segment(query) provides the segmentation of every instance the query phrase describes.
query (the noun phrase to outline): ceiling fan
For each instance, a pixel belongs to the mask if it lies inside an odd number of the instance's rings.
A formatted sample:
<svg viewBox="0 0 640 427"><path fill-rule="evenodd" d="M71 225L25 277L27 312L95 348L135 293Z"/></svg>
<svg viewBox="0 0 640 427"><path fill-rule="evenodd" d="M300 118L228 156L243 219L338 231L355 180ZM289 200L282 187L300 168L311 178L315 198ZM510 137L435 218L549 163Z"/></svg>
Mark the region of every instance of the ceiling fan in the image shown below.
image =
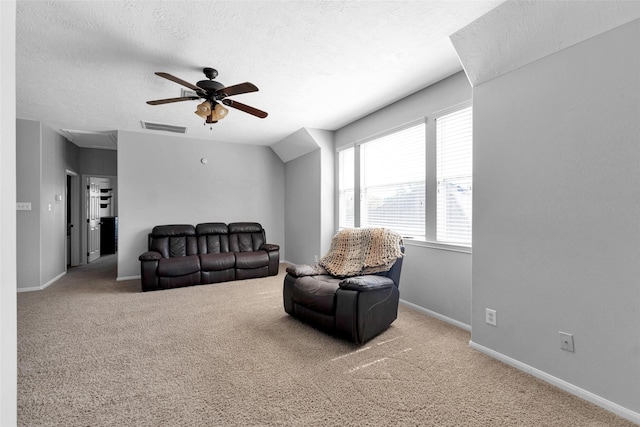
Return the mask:
<svg viewBox="0 0 640 427"><path fill-rule="evenodd" d="M198 105L195 114L205 119L205 124L211 123L215 123L226 116L229 111L222 104L261 118L267 117L268 113L245 104L225 98L231 96L246 93L254 92L259 90L255 85L249 82L242 83L226 87L221 83L213 80L218 76L217 70L207 67L202 70L208 80L203 80L199 81L194 85L170 74L162 72L154 73L159 76L172 81L193 90L197 96L187 96L149 101L146 103L152 105L157 105L192 100L204 99L204 102Z"/></svg>

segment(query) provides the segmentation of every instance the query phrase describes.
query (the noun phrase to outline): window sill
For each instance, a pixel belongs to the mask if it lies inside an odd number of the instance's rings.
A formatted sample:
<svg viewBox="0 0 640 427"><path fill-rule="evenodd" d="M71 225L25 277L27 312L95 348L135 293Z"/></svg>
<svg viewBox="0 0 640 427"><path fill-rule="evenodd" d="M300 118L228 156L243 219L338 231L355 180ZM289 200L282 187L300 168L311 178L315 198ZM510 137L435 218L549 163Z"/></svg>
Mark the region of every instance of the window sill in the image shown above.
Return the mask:
<svg viewBox="0 0 640 427"><path fill-rule="evenodd" d="M448 244L437 242L420 240L403 237L403 241L406 246L413 246L424 247L432 249L443 250L463 253L472 254L472 247L470 246L457 245L453 244Z"/></svg>

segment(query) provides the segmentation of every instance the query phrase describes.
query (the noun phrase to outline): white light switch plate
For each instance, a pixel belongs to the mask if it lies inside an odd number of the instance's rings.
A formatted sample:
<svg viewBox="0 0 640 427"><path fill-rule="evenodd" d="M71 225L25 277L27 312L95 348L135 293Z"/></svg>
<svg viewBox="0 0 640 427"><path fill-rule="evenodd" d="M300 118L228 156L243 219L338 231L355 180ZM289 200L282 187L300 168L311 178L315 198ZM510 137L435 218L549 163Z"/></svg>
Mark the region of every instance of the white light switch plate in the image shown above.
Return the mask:
<svg viewBox="0 0 640 427"><path fill-rule="evenodd" d="M31 211L31 202L17 202L16 205L16 210Z"/></svg>

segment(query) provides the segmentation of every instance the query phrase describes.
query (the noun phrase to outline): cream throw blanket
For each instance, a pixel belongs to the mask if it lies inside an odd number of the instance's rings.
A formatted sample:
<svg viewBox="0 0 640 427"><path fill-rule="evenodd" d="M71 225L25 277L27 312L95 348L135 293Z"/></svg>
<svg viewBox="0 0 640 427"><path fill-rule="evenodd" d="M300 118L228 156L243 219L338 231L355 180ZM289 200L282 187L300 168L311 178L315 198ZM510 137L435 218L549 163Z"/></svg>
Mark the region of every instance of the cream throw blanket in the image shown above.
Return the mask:
<svg viewBox="0 0 640 427"><path fill-rule="evenodd" d="M348 228L339 231L332 239L329 252L322 257L319 264L327 270L333 276L351 276L388 271L397 259L403 256L400 247L402 240L401 236L397 233L385 228Z"/></svg>

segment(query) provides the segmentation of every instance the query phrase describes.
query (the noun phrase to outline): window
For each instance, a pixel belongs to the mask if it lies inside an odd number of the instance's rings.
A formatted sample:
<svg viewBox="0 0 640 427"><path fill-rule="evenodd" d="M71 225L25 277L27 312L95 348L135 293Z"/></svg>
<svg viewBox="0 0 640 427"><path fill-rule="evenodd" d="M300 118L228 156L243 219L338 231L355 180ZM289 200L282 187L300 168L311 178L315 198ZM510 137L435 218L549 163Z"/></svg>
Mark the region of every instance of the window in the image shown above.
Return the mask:
<svg viewBox="0 0 640 427"><path fill-rule="evenodd" d="M434 114L434 120L421 120L358 142L338 152L337 169L338 188L337 201L337 217L339 227L385 227L398 232L408 241L420 241L425 245L438 248L468 252L471 246L472 230L472 109L469 101Z"/></svg>
<svg viewBox="0 0 640 427"><path fill-rule="evenodd" d="M360 227L386 227L406 236L424 239L425 233L425 122L420 123L368 141L360 145Z"/></svg>
<svg viewBox="0 0 640 427"><path fill-rule="evenodd" d="M471 245L472 217L472 107L467 107L436 118L436 154L437 184L437 223L436 238L437 242Z"/></svg>
<svg viewBox="0 0 640 427"><path fill-rule="evenodd" d="M355 174L354 170L355 164L355 160L354 156L355 150L353 147L348 149L343 150L338 153L338 205L339 209L338 216L338 222L339 228L355 227L354 217L355 219L354 189L355 191L354 182Z"/></svg>

